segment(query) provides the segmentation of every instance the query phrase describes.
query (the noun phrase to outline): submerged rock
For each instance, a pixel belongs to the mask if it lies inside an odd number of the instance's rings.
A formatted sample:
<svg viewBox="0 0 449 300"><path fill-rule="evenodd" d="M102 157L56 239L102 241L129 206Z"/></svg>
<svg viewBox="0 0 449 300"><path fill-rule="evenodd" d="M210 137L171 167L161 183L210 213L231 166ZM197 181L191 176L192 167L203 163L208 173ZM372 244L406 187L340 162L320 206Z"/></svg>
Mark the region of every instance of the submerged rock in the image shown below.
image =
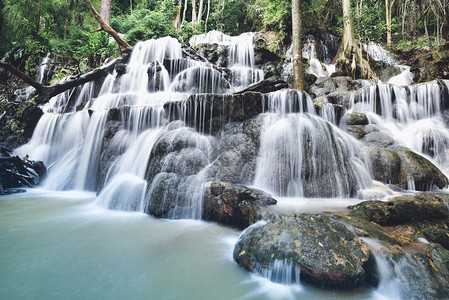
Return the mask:
<svg viewBox="0 0 449 300"><path fill-rule="evenodd" d="M204 201L204 207L203 216L204 220L215 221L219 223L231 225L241 228L245 228L259 220L269 213L265 206L276 204L278 202L268 194L264 192L249 188L242 185L238 185L222 182L208 182L205 184Z"/></svg>
<svg viewBox="0 0 449 300"><path fill-rule="evenodd" d="M320 215L309 215L305 214L295 217L283 217L272 219L264 223L257 223L245 231L240 238L234 249L234 258L239 265L252 272L260 272L271 268L276 261L291 261L293 270L298 270L302 280L321 287L344 289L353 289L358 287L365 281L365 269L372 264L371 251L367 244L356 237L342 224Z"/></svg>

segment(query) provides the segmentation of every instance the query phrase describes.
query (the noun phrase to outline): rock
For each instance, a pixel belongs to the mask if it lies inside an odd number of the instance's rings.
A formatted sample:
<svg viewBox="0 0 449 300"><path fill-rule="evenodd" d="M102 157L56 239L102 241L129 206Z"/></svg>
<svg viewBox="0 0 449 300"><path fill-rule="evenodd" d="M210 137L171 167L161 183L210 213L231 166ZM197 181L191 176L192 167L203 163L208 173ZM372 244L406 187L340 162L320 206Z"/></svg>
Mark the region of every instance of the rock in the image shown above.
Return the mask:
<svg viewBox="0 0 449 300"><path fill-rule="evenodd" d="M421 191L427 191L432 190L435 186L441 189L446 188L448 185L449 180L436 166L424 157L406 148L400 147L389 148L395 151L395 153L399 155L401 162L399 181L398 186L405 187L410 185L410 181L411 179L416 190Z"/></svg>
<svg viewBox="0 0 449 300"><path fill-rule="evenodd" d="M445 205L449 199L449 195L443 194L439 194L421 193L423 194L407 195L391 198L388 202L378 201L366 201L354 206L350 206L353 215L359 216L382 225L394 225L425 220L441 220L449 218L449 211Z"/></svg>
<svg viewBox="0 0 449 300"><path fill-rule="evenodd" d="M390 184L394 184L403 189L414 189L418 191L429 191L437 187L441 189L447 187L449 181L441 171L427 159L405 147L394 146L386 148L372 147L364 147L362 151L365 159L375 179ZM373 145L377 146L380 144L376 143Z"/></svg>
<svg viewBox="0 0 449 300"><path fill-rule="evenodd" d="M428 244L423 251L413 254L412 258L408 259L409 264L403 264L399 271L401 274L401 284L404 294L413 299L449 299L449 251L438 244Z"/></svg>
<svg viewBox="0 0 449 300"><path fill-rule="evenodd" d="M223 68L228 67L228 58L229 46L225 45L211 44L200 44L195 46L195 50L197 50L200 55L205 58L210 62L215 65Z"/></svg>
<svg viewBox="0 0 449 300"><path fill-rule="evenodd" d="M209 157L217 157L214 153L216 148L215 139L201 135L189 128L183 127L179 127L179 121L173 126L168 125L168 131L162 134L155 143L151 151L146 171L145 179L148 181L148 188L146 196L146 207L145 212L157 217L177 219L184 218L190 218L197 219L201 217L202 207L202 192L204 182L216 172L215 167L210 165Z"/></svg>
<svg viewBox="0 0 449 300"><path fill-rule="evenodd" d="M148 90L151 91L159 91L164 89L164 84L165 84L163 75L161 74L162 70L162 66L158 61L154 61L152 62L151 62L147 70L148 78Z"/></svg>
<svg viewBox="0 0 449 300"><path fill-rule="evenodd" d="M383 148L394 145L395 143L394 139L393 138L389 133L385 131L375 130L376 131L367 132L361 140L365 142L370 145Z"/></svg>
<svg viewBox="0 0 449 300"><path fill-rule="evenodd" d="M316 286L343 289L353 289L358 287L365 281L365 269L374 262L371 258L371 251L367 244L353 235L343 224L333 221L326 217L319 215L309 215L305 214L295 217L282 217L273 219L261 224L257 223L245 230L236 245L234 251L234 258L239 265L249 271L261 273L265 270L272 268L275 261L289 261L293 265L292 274L299 272L301 279Z"/></svg>
<svg viewBox="0 0 449 300"><path fill-rule="evenodd" d="M432 52L430 61L426 65L425 72L422 77L419 78L419 82L425 82L430 81L437 78L445 79L449 79L449 41L445 41L447 42L438 47Z"/></svg>
<svg viewBox="0 0 449 300"><path fill-rule="evenodd" d="M353 112L348 114L348 125L368 125L369 121L365 113Z"/></svg>
<svg viewBox="0 0 449 300"><path fill-rule="evenodd" d="M365 157L365 161L367 162L374 179L386 183L391 183L395 184L399 182L401 163L400 156L393 151L386 149L374 147L365 147L361 150Z"/></svg>
<svg viewBox="0 0 449 300"><path fill-rule="evenodd" d="M221 182L207 182L205 186L204 197L204 207L203 216L204 220L213 221L223 224L231 225L240 228L245 228L259 220L269 213L265 207L268 205L273 205L278 202L268 194L245 186Z"/></svg>
<svg viewBox="0 0 449 300"><path fill-rule="evenodd" d="M269 78L261 81L257 83L252 85L245 89L236 93L237 94L242 94L248 92L268 93L277 91L283 89L288 88L288 84L285 81L278 77L271 77Z"/></svg>
<svg viewBox="0 0 449 300"><path fill-rule="evenodd" d="M446 228L442 228L428 227L428 228L421 229L423 233L425 238L433 243L437 243L444 247L445 249L449 250L449 238L447 226Z"/></svg>
<svg viewBox="0 0 449 300"><path fill-rule="evenodd" d="M9 148L15 148L28 142L31 138L33 132L38 122L43 114L42 110L32 101L20 102L21 103L6 101L0 101L0 117L4 112L5 114L0 120L0 146L5 146Z"/></svg>
<svg viewBox="0 0 449 300"><path fill-rule="evenodd" d="M309 94L313 95L316 97L324 96L332 93L338 91L353 91L358 89L362 87L361 82L353 80L349 77L341 76L336 77L328 77L318 78L314 84L310 86L308 90Z"/></svg>
<svg viewBox="0 0 449 300"><path fill-rule="evenodd" d="M126 73L127 69L127 65L123 63L120 63L115 66L116 73L117 71L117 76L120 76Z"/></svg>
<svg viewBox="0 0 449 300"><path fill-rule="evenodd" d="M240 123L234 123L226 124L217 136L219 139L219 156L215 164L218 168L216 177L223 181L251 185L254 181L260 141L260 132L263 125L261 118L256 118Z"/></svg>
<svg viewBox="0 0 449 300"><path fill-rule="evenodd" d="M200 132L206 132L212 134L216 134L219 130L223 128L225 124L232 122L242 122L251 119L264 112L264 108L268 107L268 102L266 97L259 93L247 92L242 94L228 95L209 94L193 95L181 103L177 102L170 102L165 104L164 108L167 114L174 120L179 118L179 116L183 116L187 123L187 126L191 126Z"/></svg>
<svg viewBox="0 0 449 300"><path fill-rule="evenodd" d="M105 182L109 172L108 171L117 158L124 153L127 147L126 138L123 136L127 133L125 130L119 131L122 129L121 122L113 118L119 116L114 116L115 114L120 112L119 109L111 109L109 112L110 118L105 127L103 138L101 145L99 168L97 183L97 194L104 188Z"/></svg>

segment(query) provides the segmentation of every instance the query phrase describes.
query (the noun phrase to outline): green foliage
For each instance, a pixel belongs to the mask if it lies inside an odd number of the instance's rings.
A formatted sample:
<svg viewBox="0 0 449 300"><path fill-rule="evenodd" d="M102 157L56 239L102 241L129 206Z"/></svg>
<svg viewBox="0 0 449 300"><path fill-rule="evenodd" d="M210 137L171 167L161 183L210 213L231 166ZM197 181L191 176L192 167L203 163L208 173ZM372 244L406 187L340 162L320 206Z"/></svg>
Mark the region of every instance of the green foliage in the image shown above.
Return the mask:
<svg viewBox="0 0 449 300"><path fill-rule="evenodd" d="M387 28L385 18L385 8L381 2L377 1L364 1L362 7L358 10L353 8L354 24L354 30L356 35L360 38L363 43L371 42L380 43L385 41ZM392 20L392 29L398 26L395 21L396 20Z"/></svg>
<svg viewBox="0 0 449 300"><path fill-rule="evenodd" d="M154 9L140 8L135 9L132 14L128 14L115 17L112 17L111 22L111 26L117 31L125 34L125 38L132 46L139 41L166 36L175 36L175 32L173 26L173 21L176 6L173 0L165 0L163 1L159 1L152 3L147 3Z"/></svg>
<svg viewBox="0 0 449 300"><path fill-rule="evenodd" d="M24 132L24 127L21 123L20 126L18 122L12 122L10 128L13 133L18 134L23 134Z"/></svg>
<svg viewBox="0 0 449 300"><path fill-rule="evenodd" d="M255 0L251 6L249 12L251 17L256 20L259 20L260 23L265 29L277 31L281 33L285 33L287 29L287 26L291 24L291 1L287 0Z"/></svg>
<svg viewBox="0 0 449 300"><path fill-rule="evenodd" d="M243 32L253 30L251 29L253 23L251 19L247 17L248 12L247 9L248 5L242 0L218 0L216 1L211 1L211 6L212 6L208 22L208 30L215 29L231 35L238 35Z"/></svg>
<svg viewBox="0 0 449 300"><path fill-rule="evenodd" d="M183 41L188 42L190 38L194 35L196 35L204 33L204 22L196 23L189 22L185 22L182 26L180 31L179 33Z"/></svg>

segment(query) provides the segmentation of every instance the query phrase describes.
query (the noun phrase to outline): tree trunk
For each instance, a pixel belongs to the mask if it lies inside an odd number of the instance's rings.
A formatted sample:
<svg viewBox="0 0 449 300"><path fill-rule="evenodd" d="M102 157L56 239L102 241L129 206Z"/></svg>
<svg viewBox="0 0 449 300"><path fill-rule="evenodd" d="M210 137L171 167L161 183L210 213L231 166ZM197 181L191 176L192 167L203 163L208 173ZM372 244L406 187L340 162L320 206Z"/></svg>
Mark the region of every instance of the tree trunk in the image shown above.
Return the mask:
<svg viewBox="0 0 449 300"><path fill-rule="evenodd" d="M73 88L101 77L105 77L113 71L116 65L116 64L125 62L128 57L122 57L116 59L107 65L93 70L93 71L80 75L75 76L63 82L55 84L51 86L45 86L39 83L25 74L19 70L15 68L6 62L0 61L0 68L4 68L10 72L14 75L20 78L32 86L37 90L37 97L34 99L37 104L47 103L52 97L57 95L65 91Z"/></svg>
<svg viewBox="0 0 449 300"><path fill-rule="evenodd" d="M197 18L196 9L196 0L192 0L192 23L195 23Z"/></svg>
<svg viewBox="0 0 449 300"><path fill-rule="evenodd" d="M177 5L178 7L175 18L173 23L176 30L179 30L181 26L181 4L182 6L181 0L179 0Z"/></svg>
<svg viewBox="0 0 449 300"><path fill-rule="evenodd" d="M101 0L101 5L100 14L101 18L105 23L109 25L110 21L111 5L112 0Z"/></svg>
<svg viewBox="0 0 449 300"><path fill-rule="evenodd" d="M302 22L300 6L300 0L292 0L292 41L293 39L292 54L293 70L294 80L293 85L295 89L304 90L304 79L302 61L302 39L301 32Z"/></svg>
<svg viewBox="0 0 449 300"><path fill-rule="evenodd" d="M208 21L210 13L210 7L211 3L210 0L208 0L208 6L207 13L205 21L205 33L207 33L207 29Z"/></svg>
<svg viewBox="0 0 449 300"><path fill-rule="evenodd" d="M200 0L199 9L197 19L198 24L200 22L202 18L203 10L204 0Z"/></svg>
<svg viewBox="0 0 449 300"><path fill-rule="evenodd" d="M365 77L371 79L377 79L377 77L370 67L368 60L364 59L360 54L362 50L359 46L354 37L354 33L353 20L351 10L351 0L342 0L343 16L343 38L334 61L342 72L355 78L357 73L360 73L360 77ZM361 70L356 70L358 65Z"/></svg>
<svg viewBox="0 0 449 300"><path fill-rule="evenodd" d="M387 35L387 48L390 49L391 47L391 26L392 14L392 10L395 0L385 0L386 14Z"/></svg>
<svg viewBox="0 0 449 300"><path fill-rule="evenodd" d="M183 14L182 22L181 23L181 27L182 25L185 21L187 8L188 4L188 0L185 0Z"/></svg>

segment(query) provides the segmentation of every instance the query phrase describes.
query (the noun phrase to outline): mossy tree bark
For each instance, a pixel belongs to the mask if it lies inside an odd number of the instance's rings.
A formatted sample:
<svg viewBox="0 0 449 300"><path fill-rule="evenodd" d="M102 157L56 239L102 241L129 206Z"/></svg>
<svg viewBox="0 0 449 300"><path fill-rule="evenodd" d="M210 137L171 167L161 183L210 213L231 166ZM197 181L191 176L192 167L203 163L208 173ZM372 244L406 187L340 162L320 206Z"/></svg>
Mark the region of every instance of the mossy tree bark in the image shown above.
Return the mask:
<svg viewBox="0 0 449 300"><path fill-rule="evenodd" d="M355 79L357 75L362 78L373 79L377 79L376 75L372 70L369 63L370 59L368 54L364 55L362 49L361 44L354 39L354 28L351 7L351 0L342 0L343 18L343 38L334 61L339 69L345 74L349 74Z"/></svg>

